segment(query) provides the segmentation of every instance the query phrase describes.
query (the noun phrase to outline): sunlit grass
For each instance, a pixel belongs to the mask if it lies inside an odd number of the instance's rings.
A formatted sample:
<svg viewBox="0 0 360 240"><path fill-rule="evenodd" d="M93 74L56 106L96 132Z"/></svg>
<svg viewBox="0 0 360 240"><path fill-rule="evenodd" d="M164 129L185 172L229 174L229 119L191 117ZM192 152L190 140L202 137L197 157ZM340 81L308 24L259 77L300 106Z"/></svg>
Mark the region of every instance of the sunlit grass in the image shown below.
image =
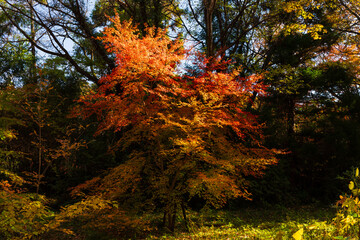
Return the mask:
<svg viewBox="0 0 360 240"><path fill-rule="evenodd" d="M292 235L301 228L306 229L305 239L330 239L326 234L332 230L331 220L335 215L335 209L331 208L323 208L312 206L311 207L289 208L263 209L247 209L235 211L224 211L208 210L199 212L188 212L189 226L189 230L186 231L183 220L179 218L179 222L177 226L177 230L174 234L161 232L155 234L149 235L146 239L224 239L292 239Z"/></svg>

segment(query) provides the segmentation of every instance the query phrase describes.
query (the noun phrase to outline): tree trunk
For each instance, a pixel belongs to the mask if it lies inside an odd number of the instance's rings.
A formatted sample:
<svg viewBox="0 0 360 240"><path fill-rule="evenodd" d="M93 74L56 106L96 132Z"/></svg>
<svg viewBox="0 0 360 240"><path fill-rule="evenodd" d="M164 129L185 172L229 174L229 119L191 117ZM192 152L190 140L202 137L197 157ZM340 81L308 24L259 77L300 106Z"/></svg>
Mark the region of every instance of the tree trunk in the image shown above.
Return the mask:
<svg viewBox="0 0 360 240"><path fill-rule="evenodd" d="M215 53L215 49L213 37L213 15L215 7L216 0L203 0L204 10L205 27L206 35L206 53L207 57L214 57Z"/></svg>
<svg viewBox="0 0 360 240"><path fill-rule="evenodd" d="M30 3L30 26L31 34L30 32L31 42L30 40L31 48L31 54L32 60L31 58L30 75L30 79L29 83L32 84L36 83L36 51L34 43L36 41L35 37L36 37L35 27L35 23L33 18L34 16L34 11L33 7L34 5L33 0L30 0L29 5Z"/></svg>
<svg viewBox="0 0 360 240"><path fill-rule="evenodd" d="M176 217L176 204L172 206L167 206L169 207L165 208L164 214L163 221L164 228L165 226L169 231L173 233L175 229Z"/></svg>
<svg viewBox="0 0 360 240"><path fill-rule="evenodd" d="M287 105L287 135L288 139L290 139L292 138L294 134L295 116L295 100L293 96L289 96L288 98Z"/></svg>
<svg viewBox="0 0 360 240"><path fill-rule="evenodd" d="M183 200L181 204L181 205L183 217L184 218L184 222L186 230L189 231L189 228L187 219L185 205Z"/></svg>

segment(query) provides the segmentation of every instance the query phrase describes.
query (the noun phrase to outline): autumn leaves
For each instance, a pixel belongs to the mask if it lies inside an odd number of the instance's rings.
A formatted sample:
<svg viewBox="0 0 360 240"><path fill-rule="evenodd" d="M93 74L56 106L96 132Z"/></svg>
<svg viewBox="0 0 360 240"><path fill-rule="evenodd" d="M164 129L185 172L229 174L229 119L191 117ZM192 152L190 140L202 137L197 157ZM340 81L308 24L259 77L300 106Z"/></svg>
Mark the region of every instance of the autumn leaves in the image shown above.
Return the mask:
<svg viewBox="0 0 360 240"><path fill-rule="evenodd" d="M229 198L242 196L248 198L249 194L246 190L245 175L258 175L265 166L276 162L273 152L261 146L261 126L256 122L256 117L244 110L253 92L264 93L265 87L256 76L240 79L238 70L229 70L228 63L220 59L207 59L203 57L198 62L196 74L191 73L182 75L175 74L181 60L185 59L187 53L181 41L169 39L164 31L155 33L154 29L148 28L145 36L141 36L131 22L120 22L119 16L111 20L114 26L106 28L101 38L109 52L115 55L117 66L111 73L100 80L101 85L96 91L84 96L79 100L80 106L74 115L86 118L94 114L100 119L98 134L108 131L117 131L121 133L116 145L118 150L130 153L119 166L112 169L102 180L97 191L102 192L108 197L127 202L138 202L141 209L162 209L167 220L163 223L173 232L175 224L176 209L182 206L184 218L186 203L194 196L199 196L215 207L223 206Z"/></svg>

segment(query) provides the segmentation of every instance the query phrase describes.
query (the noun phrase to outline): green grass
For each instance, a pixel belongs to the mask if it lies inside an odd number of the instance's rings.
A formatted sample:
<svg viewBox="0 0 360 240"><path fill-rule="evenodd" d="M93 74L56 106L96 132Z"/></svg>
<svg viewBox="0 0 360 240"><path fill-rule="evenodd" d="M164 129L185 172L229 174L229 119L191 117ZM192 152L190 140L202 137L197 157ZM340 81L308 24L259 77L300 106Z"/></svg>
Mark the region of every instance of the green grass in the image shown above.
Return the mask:
<svg viewBox="0 0 360 240"><path fill-rule="evenodd" d="M235 211L225 211L207 210L199 213L195 212L189 212L188 215L190 228L187 232L179 215L179 222L177 226L177 231L173 234L161 232L151 234L146 239L224 239L293 239L292 235L300 229L304 228L304 233L303 237L306 239L332 239L328 234L333 227L330 223L335 216L336 209L330 208L323 208L312 206L305 206L307 207L289 208L263 209L247 209Z"/></svg>

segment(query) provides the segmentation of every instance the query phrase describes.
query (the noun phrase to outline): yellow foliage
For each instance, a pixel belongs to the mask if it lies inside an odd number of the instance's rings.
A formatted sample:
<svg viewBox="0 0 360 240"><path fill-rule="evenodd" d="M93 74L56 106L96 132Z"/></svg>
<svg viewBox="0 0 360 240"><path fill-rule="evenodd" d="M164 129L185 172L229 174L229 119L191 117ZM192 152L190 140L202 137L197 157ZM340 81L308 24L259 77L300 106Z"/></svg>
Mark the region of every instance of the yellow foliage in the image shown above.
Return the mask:
<svg viewBox="0 0 360 240"><path fill-rule="evenodd" d="M105 29L102 38L108 51L116 55L117 66L111 73L100 80L101 85L97 91L84 96L80 100L81 106L74 112L74 116L88 117L94 114L101 120L97 135L109 130L121 132L121 137L112 149L123 151L126 156L123 163L109 171L100 181L88 182L74 189L80 190L85 187L90 187L94 183L95 191L102 194L105 199L117 199L132 206L131 209L155 209L161 207L165 212L168 220L173 223L176 210L180 205L184 206L191 197L198 195L205 198L210 205L221 206L229 199L240 196L248 198L249 194L246 190L247 184L243 176L252 175L258 176L266 166L276 162L273 151L262 147L262 125L258 124L255 116L243 110L251 99L251 92L255 91L259 94L265 94L266 86L259 82L260 75L246 78L239 78L239 68L228 72L228 63L220 58L210 60L199 54L195 56L198 62L199 74L182 76L177 75L177 65L187 56L181 41L170 40L164 31L160 31L155 37L153 29L149 28L146 36L139 36L137 29L133 27L131 22L121 22L117 15L112 21L114 26Z"/></svg>
<svg viewBox="0 0 360 240"><path fill-rule="evenodd" d="M304 229L302 228L300 229L291 236L296 240L302 240L303 238Z"/></svg>

